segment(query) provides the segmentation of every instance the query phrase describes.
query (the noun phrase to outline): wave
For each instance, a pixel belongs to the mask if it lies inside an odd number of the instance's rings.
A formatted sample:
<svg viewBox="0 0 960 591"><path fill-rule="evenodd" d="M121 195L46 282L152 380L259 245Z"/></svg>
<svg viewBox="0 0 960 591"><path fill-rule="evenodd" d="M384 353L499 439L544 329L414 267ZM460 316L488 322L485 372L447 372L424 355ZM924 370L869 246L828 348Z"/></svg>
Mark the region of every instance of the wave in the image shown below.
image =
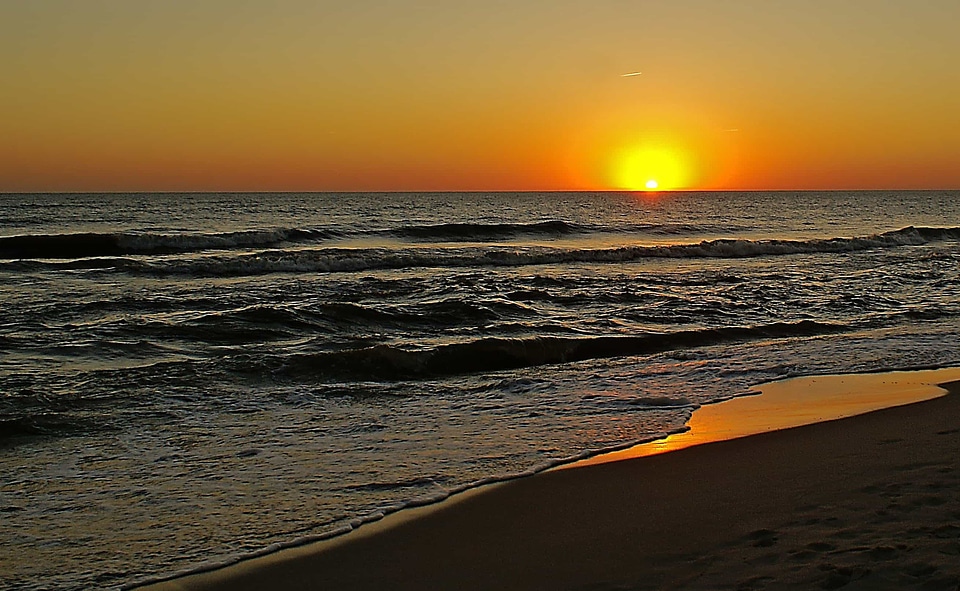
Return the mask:
<svg viewBox="0 0 960 591"><path fill-rule="evenodd" d="M381 232L404 239L482 242L519 236L540 236L555 237L584 234L621 234L674 235L712 233L727 234L750 229L739 226L733 226L682 224L649 224L605 225L579 224L558 220L549 220L531 223L454 223L427 225L409 225Z"/></svg>
<svg viewBox="0 0 960 591"><path fill-rule="evenodd" d="M559 236L590 232L588 227L557 220L531 223L455 223L428 225L411 225L385 231L385 233L402 238L429 239L444 239L450 241L484 241L511 237L521 235L536 235Z"/></svg>
<svg viewBox="0 0 960 591"><path fill-rule="evenodd" d="M295 355L284 359L271 368L259 367L244 360L245 371L261 372L265 369L277 377L299 378L322 377L337 379L372 379L393 380L416 379L505 370L602 358L609 358L651 354L677 349L701 347L733 341L742 341L772 338L807 337L848 331L848 326L804 320L796 323L776 323L751 327L726 327L637 336L490 338L445 345L423 350L409 350L390 345L381 345L356 349Z"/></svg>
<svg viewBox="0 0 960 591"><path fill-rule="evenodd" d="M555 220L526 224L521 223L503 224L462 223L430 225L406 225L399 228L352 232L344 230L288 228L217 233L159 233L137 232L51 234L24 235L0 237L0 259L78 259L98 257L116 257L128 255L157 255L257 247L262 248L294 243L306 243L346 237L385 236L421 240L469 241L483 242L520 235L549 235L556 236L590 232L598 229Z"/></svg>
<svg viewBox="0 0 960 591"><path fill-rule="evenodd" d="M25 418L18 417L16 418L4 418L0 419L0 441L6 441L13 438L34 436L43 434L45 431L36 421Z"/></svg>
<svg viewBox="0 0 960 591"><path fill-rule="evenodd" d="M447 327L454 323L485 324L498 319L511 312L523 311L522 308L509 307L509 303L474 303L455 300L443 300L408 306L367 306L351 302L318 304L315 308L294 310L264 305L258 305L235 310L211 312L190 320L176 323L157 322L131 327L134 331L155 334L158 338L181 336L204 342L257 342L299 335L336 334L347 331L357 337L368 330L387 330L393 327L408 327L415 325L434 327Z"/></svg>
<svg viewBox="0 0 960 591"><path fill-rule="evenodd" d="M77 259L97 257L119 257L127 255L153 255L244 248L262 248L288 243L317 241L339 237L338 233L331 230L277 229L273 230L256 230L220 233L175 233L171 234L126 232L110 233L85 233L34 235L24 235L0 237L0 259Z"/></svg>
<svg viewBox="0 0 960 591"><path fill-rule="evenodd" d="M49 267L74 270L112 270L136 274L161 275L188 275L210 277L259 275L274 273L360 272L385 269L496 267L582 263L605 264L625 263L660 258L741 258L826 253L843 253L921 245L943 240L960 240L960 228L907 227L899 230L864 237L798 240L719 239L690 244L589 249L569 249L541 247L481 247L392 249L388 248L363 248L275 249L235 254L212 254L199 258L144 261L119 254L185 252L195 247L218 248L217 244L254 246L273 241L293 241L288 231L239 233L181 237L125 239L119 242L115 235L82 234L49 236L24 236L0 238L0 258L20 259L0 265L0 269L31 270ZM71 258L75 260L51 262L24 259Z"/></svg>
<svg viewBox="0 0 960 591"><path fill-rule="evenodd" d="M534 223L453 223L429 225L404 225L394 228L361 231L337 230L330 228L287 228L216 233L159 233L137 232L49 234L35 234L0 237L0 259L76 259L133 255L158 255L244 248L268 248L287 244L319 242L338 238L384 236L418 241L473 242L490 242L518 236L541 236L552 237L596 233L650 234L673 235L702 232L728 233L738 228L679 224L644 224L624 226L604 226L576 224L558 220L548 220Z"/></svg>
<svg viewBox="0 0 960 591"><path fill-rule="evenodd" d="M101 428L91 421L69 417L52 412L36 413L19 416L4 414L0 415L0 447L11 447L38 437L79 435L92 433L94 429Z"/></svg>
<svg viewBox="0 0 960 591"><path fill-rule="evenodd" d="M331 248L284 251L273 250L230 256L210 256L198 259L147 262L131 259L111 259L109 268L131 273L169 275L178 274L209 277L244 276L277 273L304 273L357 272L422 268L518 267L532 265L571 264L616 264L663 258L741 258L826 253L842 253L922 245L935 241L960 239L960 228L908 228L867 237L803 240L763 240L729 239L705 241L699 243L658 246L630 246L602 249L563 249L539 247L519 248L504 247L413 249L368 248L364 249ZM78 261L63 263L76 268Z"/></svg>

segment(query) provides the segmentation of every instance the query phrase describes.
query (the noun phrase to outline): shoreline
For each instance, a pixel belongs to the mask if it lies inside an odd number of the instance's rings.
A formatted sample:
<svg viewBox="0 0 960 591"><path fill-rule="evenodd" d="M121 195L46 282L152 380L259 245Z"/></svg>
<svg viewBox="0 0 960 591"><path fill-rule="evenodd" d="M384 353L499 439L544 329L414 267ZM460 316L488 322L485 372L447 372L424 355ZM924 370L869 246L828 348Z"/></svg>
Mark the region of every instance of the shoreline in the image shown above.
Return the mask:
<svg viewBox="0 0 960 591"><path fill-rule="evenodd" d="M960 379L960 368L902 370L866 373L817 375L787 378L754 386L749 389L750 394L701 406L693 413L685 431L623 449L603 453L553 468L566 469L650 456L700 445L845 418L880 410L924 401L946 395L940 384Z"/></svg>
<svg viewBox="0 0 960 591"><path fill-rule="evenodd" d="M462 492L438 503L399 511L343 535L138 588L162 590L271 588L486 588L527 589L629 584L629 588L671 588L678 580L668 566L685 567L691 560L679 548L692 546L714 550L741 525L758 521L755 512L774 508L757 490L771 491L773 500L795 499L808 482L791 475L800 465L814 481L828 475L827 465L837 465L843 475L858 467L838 464L836 450L870 464L878 477L890 468L859 452L870 440L886 452L894 442L904 447L913 440L941 437L950 428L927 433L918 425L946 421L960 414L960 368L940 370L800 378L761 386L762 395L737 398L697 409L687 432L654 442L576 462L526 478L505 481ZM817 391L838 392L831 380L849 382L854 391L875 391L838 418L823 398L815 407L821 415L797 424L766 422L766 429L748 424L748 434L732 432L727 424L717 428L716 415L734 414L750 406L753 419L776 408L782 420L786 401L798 399L796 391L777 391L778 385L817 382ZM756 457L785 492L777 493L757 482L750 465L737 464L732 472L718 474L712 462L730 463L745 453ZM883 588L884 581L847 567L825 568L823 564L804 582L788 569L801 589L819 573L850 581L872 580L870 588ZM781 536L776 528L764 526L745 533L752 548L774 547ZM725 500L716 508L697 494L707 473L709 488ZM695 535L691 516L727 523L723 528L707 528ZM832 552L825 541L824 550L802 549L793 554L813 559ZM818 459L810 448L830 448L835 452ZM885 546L877 554L898 554L897 546ZM947 382L948 397L931 379ZM902 374L940 378L904 380ZM877 396L882 382L889 382L885 396ZM783 516L784 508L775 502L774 516ZM695 421L698 415L715 415L710 421ZM901 577L892 588L910 587ZM634 545L644 549L641 553L624 553ZM895 434L877 439L877 429ZM637 509L636 502L646 499L642 505L656 510ZM905 392L919 382L923 391ZM918 426L918 432L903 432L908 425ZM938 507L951 503L937 496ZM811 407L811 399L793 407ZM928 574L940 576L938 567ZM658 486L647 483L652 475Z"/></svg>

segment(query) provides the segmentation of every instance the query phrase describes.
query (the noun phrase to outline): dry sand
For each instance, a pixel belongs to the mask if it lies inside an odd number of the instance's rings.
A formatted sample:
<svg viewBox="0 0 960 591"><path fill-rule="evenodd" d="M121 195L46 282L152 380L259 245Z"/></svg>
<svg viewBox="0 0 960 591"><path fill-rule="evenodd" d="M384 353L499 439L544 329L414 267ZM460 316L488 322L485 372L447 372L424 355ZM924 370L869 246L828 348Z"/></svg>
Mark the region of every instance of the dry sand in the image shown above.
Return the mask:
<svg viewBox="0 0 960 591"><path fill-rule="evenodd" d="M846 418L689 447L668 453L549 472L462 495L440 505L403 512L339 538L160 584L156 589L379 589L890 589L957 590L960 571L960 381L945 385L951 395ZM854 391L884 390L867 375ZM894 387L909 390L904 380L896 379ZM930 397L929 389L913 398ZM728 423L719 429L729 437Z"/></svg>

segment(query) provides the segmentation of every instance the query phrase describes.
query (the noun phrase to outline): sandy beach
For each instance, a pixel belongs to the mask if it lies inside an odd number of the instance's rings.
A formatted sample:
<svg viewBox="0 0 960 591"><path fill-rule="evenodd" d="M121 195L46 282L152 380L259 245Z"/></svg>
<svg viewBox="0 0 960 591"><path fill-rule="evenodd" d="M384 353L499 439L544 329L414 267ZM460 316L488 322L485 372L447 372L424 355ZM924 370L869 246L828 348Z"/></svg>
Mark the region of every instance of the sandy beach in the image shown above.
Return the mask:
<svg viewBox="0 0 960 591"><path fill-rule="evenodd" d="M960 581L960 401L960 381L942 385L950 394L925 401L812 424L703 444L658 454L553 471L463 494L439 505L404 511L342 537L155 585L155 590L286 589L914 589L955 591ZM914 400L931 397L930 378L957 380L955 369L946 372L918 372L914 381L889 378L890 374L843 377L844 387L869 394L871 390L913 390ZM838 387L821 379L817 392ZM691 433L703 430L693 423Z"/></svg>

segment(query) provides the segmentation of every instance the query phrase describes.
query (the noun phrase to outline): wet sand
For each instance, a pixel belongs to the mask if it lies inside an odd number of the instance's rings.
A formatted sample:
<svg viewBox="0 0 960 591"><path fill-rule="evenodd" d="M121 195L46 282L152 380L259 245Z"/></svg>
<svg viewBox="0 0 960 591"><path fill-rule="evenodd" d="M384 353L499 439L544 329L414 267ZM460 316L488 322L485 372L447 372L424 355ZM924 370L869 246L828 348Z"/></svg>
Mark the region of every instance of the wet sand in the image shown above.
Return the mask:
<svg viewBox="0 0 960 591"><path fill-rule="evenodd" d="M960 577L960 372L946 371L843 376L841 383L868 402L840 413L836 407L838 382L817 378L786 383L818 404L781 404L797 397L797 391L765 394L707 407L694 414L690 433L658 444L663 453L649 454L656 446L643 446L593 464L549 472L463 494L441 504L400 512L345 536L159 584L157 590L270 589L892 589L957 590ZM794 428L787 426L935 396L938 391L924 385L948 381L948 396ZM752 415L757 424L738 427L729 410L736 403L758 406L740 416Z"/></svg>

